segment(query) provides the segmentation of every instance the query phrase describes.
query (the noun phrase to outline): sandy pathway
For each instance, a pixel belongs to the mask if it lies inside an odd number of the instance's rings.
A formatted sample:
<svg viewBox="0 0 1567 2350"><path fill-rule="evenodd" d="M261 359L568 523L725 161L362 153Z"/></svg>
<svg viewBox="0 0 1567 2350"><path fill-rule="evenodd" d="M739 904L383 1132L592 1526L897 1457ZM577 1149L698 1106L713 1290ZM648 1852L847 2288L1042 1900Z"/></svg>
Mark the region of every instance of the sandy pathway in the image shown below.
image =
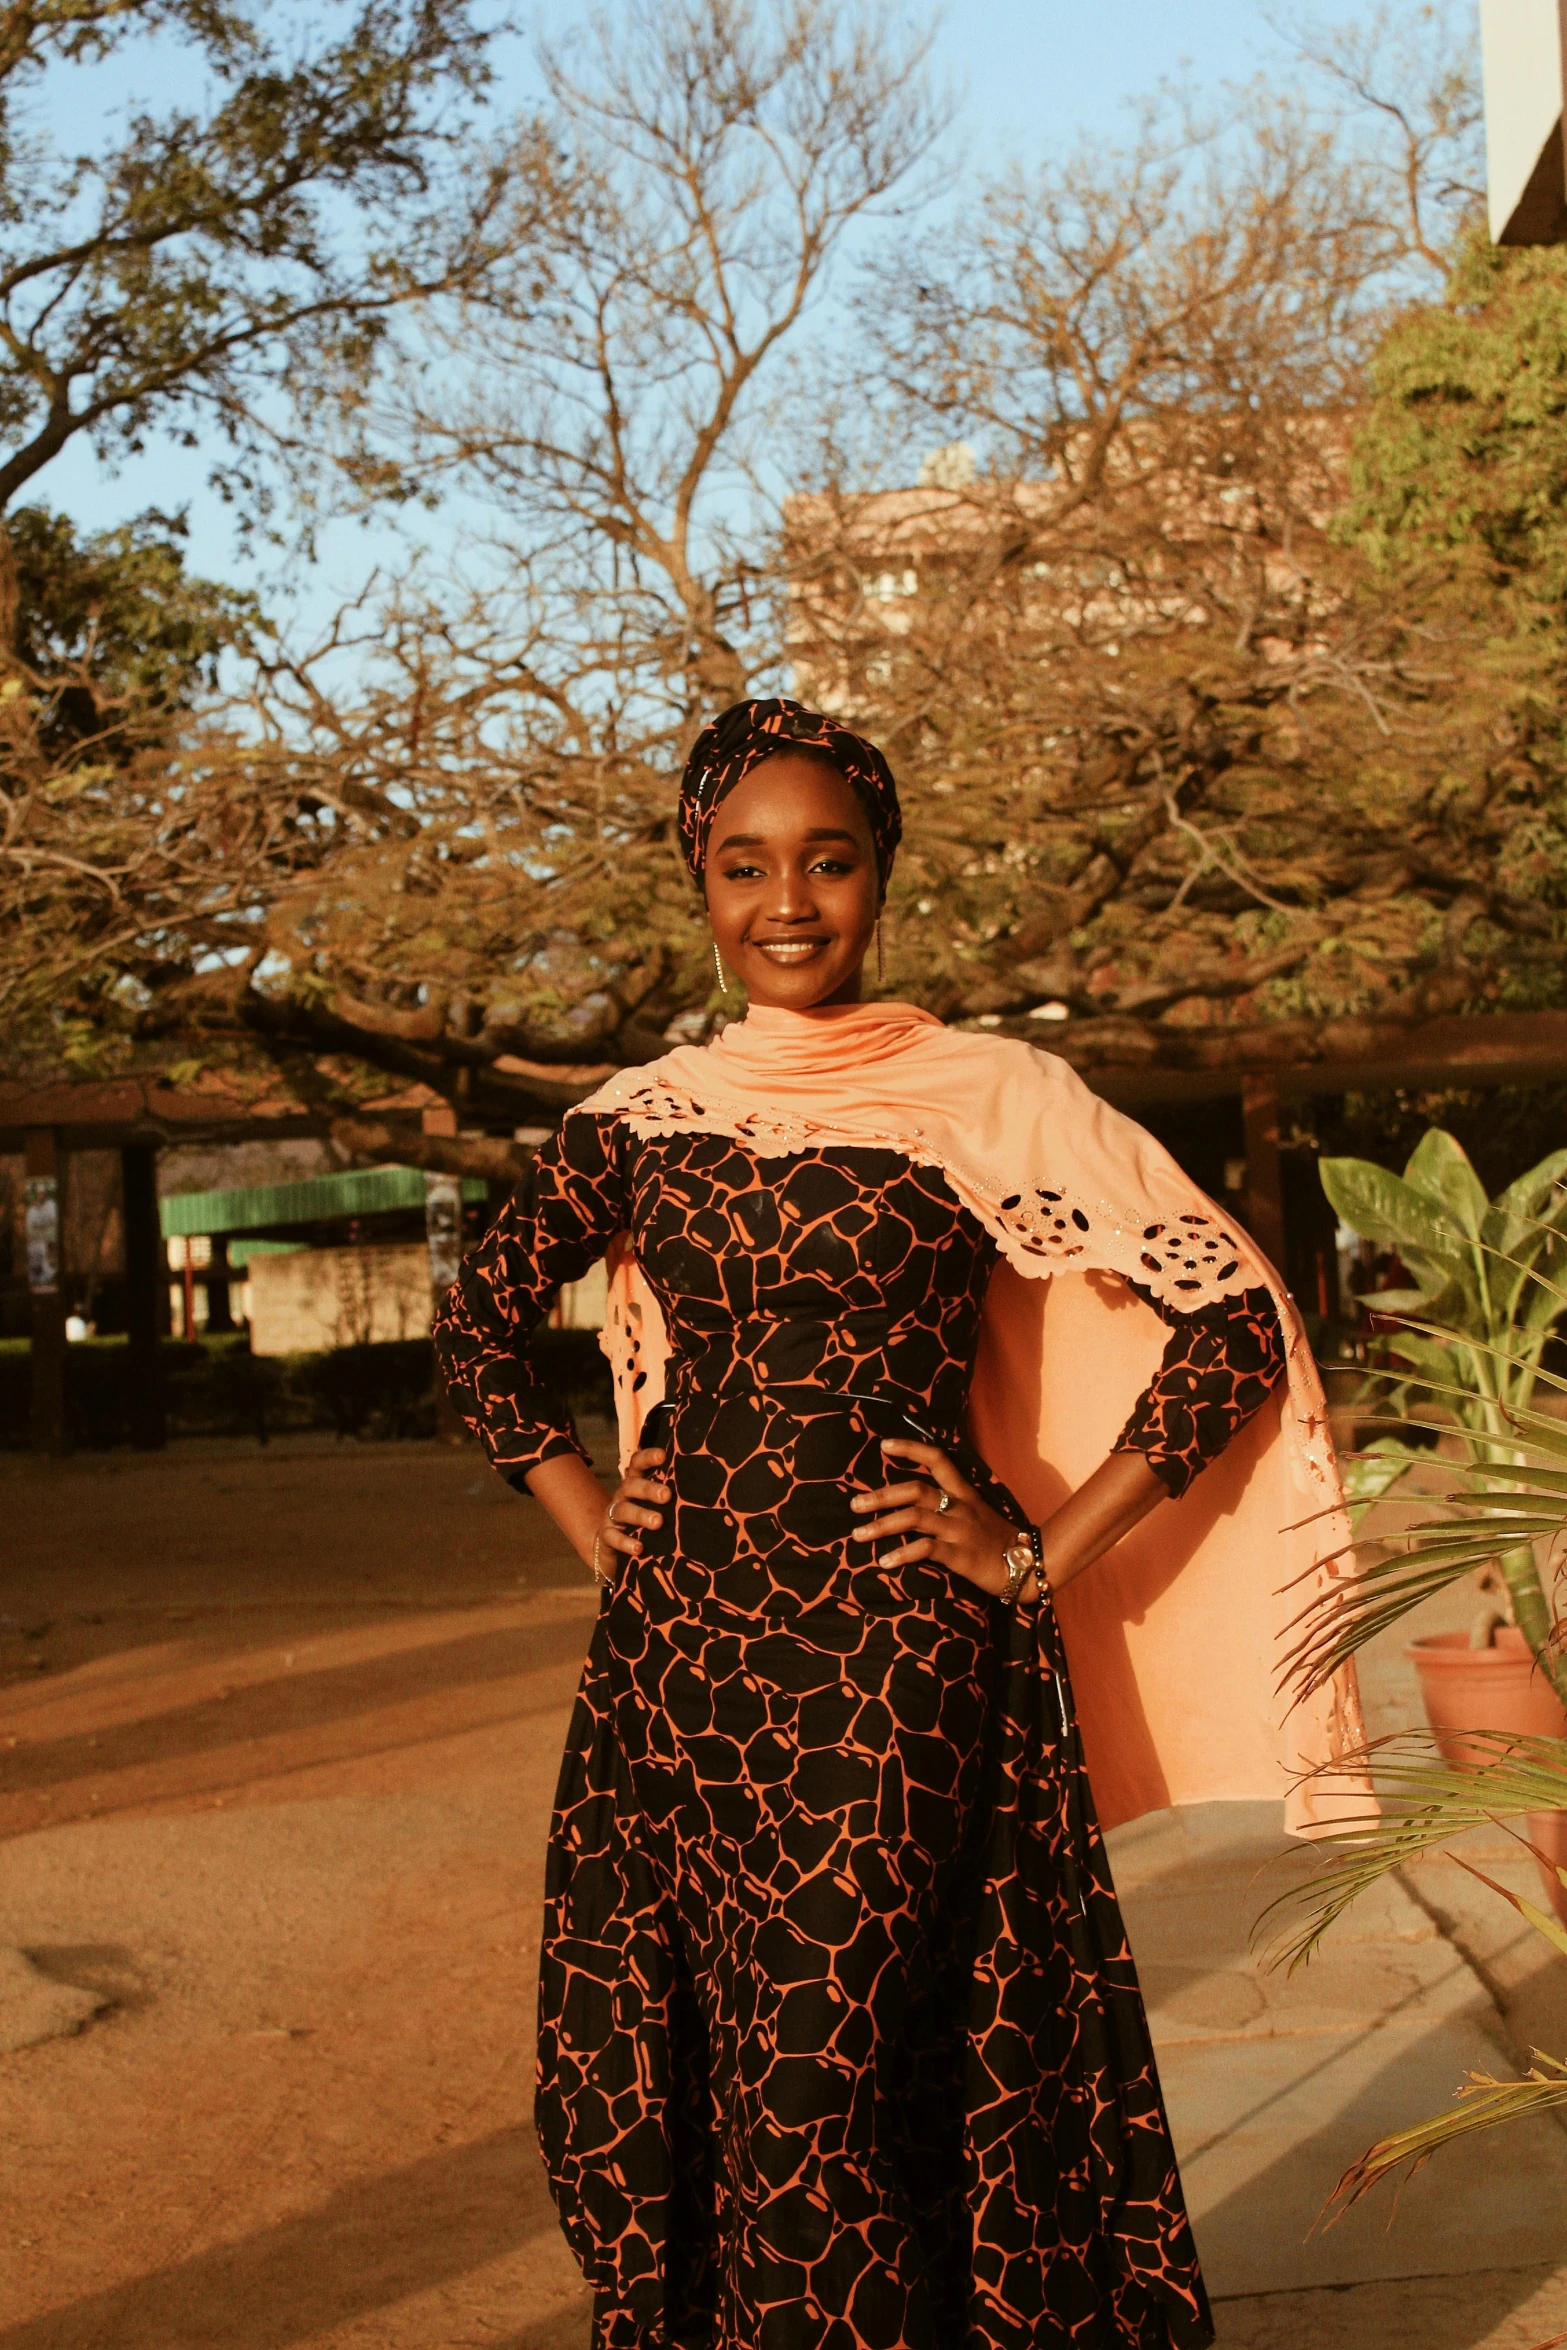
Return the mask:
<svg viewBox="0 0 1567 2350"><path fill-rule="evenodd" d="M550 1795L593 1602L583 1575L533 1505L508 1495L467 1452L299 1446L186 1448L170 1459L0 1465L0 1943L29 1954L38 2013L59 1984L104 2003L83 2029L0 2057L6 2224L0 2235L0 2350L461 2350L587 2350L586 2299L555 2227L529 2128L539 1886ZM1500 1928L1477 1956L1406 1900L1304 1987L1258 1983L1244 1951L1262 1826L1190 1819L1129 1831L1121 1868L1221 2305L1221 2340L1246 2350L1525 2350L1567 2324L1567 2138L1483 2151L1471 2176L1419 2186L1391 2236L1382 2210L1322 2248L1302 2248L1318 2181L1393 2093L1441 2102L1462 2047L1508 2059L1508 2032L1567 2030L1567 2004ZM1330 2041L1349 2080L1317 2096Z"/></svg>

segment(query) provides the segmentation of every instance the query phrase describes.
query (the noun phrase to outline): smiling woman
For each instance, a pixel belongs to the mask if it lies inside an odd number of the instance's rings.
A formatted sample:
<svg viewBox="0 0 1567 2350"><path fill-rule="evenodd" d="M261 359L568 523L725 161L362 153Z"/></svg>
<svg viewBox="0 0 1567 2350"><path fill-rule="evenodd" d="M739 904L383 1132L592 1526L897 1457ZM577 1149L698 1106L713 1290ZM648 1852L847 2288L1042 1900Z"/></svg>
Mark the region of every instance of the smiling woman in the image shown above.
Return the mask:
<svg viewBox="0 0 1567 2350"><path fill-rule="evenodd" d="M862 799L839 770L819 758L784 750L765 759L727 798L705 875L705 893L716 949L755 1002L802 1010L859 1001L863 963L885 899L885 884Z"/></svg>
<svg viewBox="0 0 1567 2350"><path fill-rule="evenodd" d="M1177 1537L1202 1596L1181 1611L1207 1640L1206 1607L1244 1651L1230 1677L1169 1647L1175 1718L1120 1712L1095 1759L1113 1816L1213 1794L1282 1794L1294 1752L1270 1709L1274 1592L1311 1560L1255 1561L1283 1524L1313 1520L1331 1551L1334 1487L1308 1355L1275 1276L1146 1136L1089 1097L1068 1069L1016 1042L950 1033L911 1005L861 1002L862 971L902 829L893 777L873 745L793 701L736 704L698 739L680 788L680 841L751 1011L715 1044L624 1072L568 1118L458 1280L436 1330L451 1391L503 1473L541 1499L603 1584L603 1601L564 1760L551 1843L541 1977L538 2124L564 2228L596 2292L595 2350L1014 2350L1048 2341L1099 2350L1190 2350L1212 2338L1144 2016L1095 1816L1055 1595L1213 1459L1291 1372L1291 1418L1248 1455L1258 1505L1212 1509L1233 1547L1215 1570L1200 1538ZM989 1382L1002 1448L987 1460L971 1438L974 1369L1043 1274L1115 1273L1169 1325L1163 1364L1149 1386L1075 1358L1071 1377L1111 1415L1070 1486L1035 1454L1042 1355ZM624 1474L608 1507L567 1418L530 1369L525 1345L556 1289L612 1247ZM1172 1752L1217 1689L1240 1727L1207 1772ZM1347 1684L1324 1715L1292 1725L1324 1755L1354 1717ZM1126 1642L1113 1616L1074 1656L1088 1686ZM1110 1586L1155 1626L1168 1563L1150 1592Z"/></svg>

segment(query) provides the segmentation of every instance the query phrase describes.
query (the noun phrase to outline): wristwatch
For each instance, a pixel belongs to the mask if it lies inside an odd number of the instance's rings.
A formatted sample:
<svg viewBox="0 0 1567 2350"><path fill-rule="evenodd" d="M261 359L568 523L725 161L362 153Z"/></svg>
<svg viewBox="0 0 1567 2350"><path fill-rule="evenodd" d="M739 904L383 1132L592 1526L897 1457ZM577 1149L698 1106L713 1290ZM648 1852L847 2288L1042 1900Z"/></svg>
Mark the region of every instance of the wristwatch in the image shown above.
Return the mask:
<svg viewBox="0 0 1567 2350"><path fill-rule="evenodd" d="M1023 1586L1031 1573L1037 1573L1043 1588L1042 1538L1038 1527L1030 1527L1022 1537L1003 1551L1002 1556L1009 1577L1001 1595L1003 1604L1010 1609L1016 1605Z"/></svg>

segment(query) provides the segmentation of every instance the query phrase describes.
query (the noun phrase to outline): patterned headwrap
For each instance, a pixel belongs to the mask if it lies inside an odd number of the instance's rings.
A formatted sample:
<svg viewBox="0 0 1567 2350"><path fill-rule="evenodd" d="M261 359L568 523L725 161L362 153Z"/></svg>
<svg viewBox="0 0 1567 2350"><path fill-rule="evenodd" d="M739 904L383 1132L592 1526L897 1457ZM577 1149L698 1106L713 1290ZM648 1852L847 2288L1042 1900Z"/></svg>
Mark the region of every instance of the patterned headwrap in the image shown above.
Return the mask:
<svg viewBox="0 0 1567 2350"><path fill-rule="evenodd" d="M723 801L763 759L794 747L825 756L855 790L869 822L880 877L885 880L903 830L895 781L884 756L873 744L830 717L784 697L736 703L714 720L697 737L681 779L678 810L679 839L688 869L699 878L705 866L713 821Z"/></svg>

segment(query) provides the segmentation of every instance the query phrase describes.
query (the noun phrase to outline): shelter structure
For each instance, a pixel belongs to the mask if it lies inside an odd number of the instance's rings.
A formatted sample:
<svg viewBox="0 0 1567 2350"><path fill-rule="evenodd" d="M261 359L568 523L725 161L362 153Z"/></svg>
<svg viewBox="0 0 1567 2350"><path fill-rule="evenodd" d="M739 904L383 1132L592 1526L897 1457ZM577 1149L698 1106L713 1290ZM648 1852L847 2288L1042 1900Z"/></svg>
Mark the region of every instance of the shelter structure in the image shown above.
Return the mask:
<svg viewBox="0 0 1567 2350"><path fill-rule="evenodd" d="M65 1295L59 1245L59 1202L73 1152L116 1149L122 1170L135 1443L152 1448L165 1441L157 1341L168 1326L169 1272L165 1241L191 1237L282 1241L321 1221L424 1212L433 1278L440 1234L456 1268L465 1201L477 1202L487 1186L395 1167L336 1174L305 1182L158 1198L157 1155L163 1147L317 1135L314 1120L293 1101L244 1096L215 1082L188 1090L130 1079L39 1088L0 1087L0 1153L23 1154L29 1198L28 1268L32 1339L32 1444L47 1453L64 1448ZM1329 1318L1337 1306L1332 1227L1315 1184L1292 1185L1289 1134L1293 1122L1313 1100L1356 1092L1553 1085L1567 1082L1567 1011L1453 1016L1348 1050L1341 1034L1320 1058L1303 1058L1295 1032L1274 1061L1204 1067L1197 1033L1189 1065L1084 1066L1082 1075L1102 1096L1153 1126L1205 1187L1224 1197L1286 1273L1306 1309ZM410 1097L397 1106L412 1131L453 1134L456 1118L432 1096L422 1107ZM222 1291L222 1264L208 1263L209 1302ZM1036 1028L1033 1040L1059 1048L1069 1037Z"/></svg>
<svg viewBox="0 0 1567 2350"><path fill-rule="evenodd" d="M59 1453L66 1445L65 1372L70 1268L65 1244L72 1161L89 1152L113 1152L119 1160L132 1442L153 1450L166 1440L159 1343L170 1327L168 1240L201 1232L220 1241L201 1270L211 1328L229 1323L226 1242L231 1229L274 1236L302 1201L254 1197L241 1203L239 1225L217 1218L210 1200L195 1212L178 1199L159 1203L158 1160L164 1150L322 1137L321 1122L295 1099L230 1075L214 1075L189 1086L172 1085L153 1075L40 1085L0 1084L0 1154L21 1162L25 1225L26 1329L31 1341L30 1441L34 1450ZM316 1184L262 1187L274 1193L309 1193L307 1204L346 1216L382 1212L390 1201L389 1175L400 1207L416 1199L429 1233L449 1227L447 1254L460 1246L463 1188L459 1180L399 1168L319 1178L328 1188L317 1196ZM456 1134L456 1120L448 1105L423 1086L408 1088L376 1112L412 1133Z"/></svg>
<svg viewBox="0 0 1567 2350"><path fill-rule="evenodd" d="M20 1154L23 1161L32 1364L30 1437L34 1450L58 1453L65 1445L66 1270L63 1259L63 1207L72 1155L94 1149L118 1152L121 1172L133 1442L154 1449L165 1441L158 1344L167 1322L167 1265L158 1209L157 1162L159 1150L175 1142L216 1143L314 1134L316 1124L297 1104L214 1082L180 1088L153 1077L127 1077L98 1082L61 1082L46 1086L0 1085L0 1152Z"/></svg>
<svg viewBox="0 0 1567 2350"><path fill-rule="evenodd" d="M1553 1086L1567 1082L1567 1011L1452 1015L1392 1035L1369 1033L1360 1049L1339 1047L1318 1059L1302 1059L1296 1051L1240 1068L1154 1065L1131 1068L1088 1066L1080 1072L1094 1091L1152 1126L1206 1187L1218 1194L1211 1165L1198 1165L1169 1120L1188 1123L1224 1109L1240 1144L1227 1190L1236 1209L1267 1255L1282 1269L1304 1308L1330 1319L1337 1309L1331 1219L1314 1179L1306 1202L1291 1196L1284 1146L1293 1120L1312 1103L1352 1093L1429 1092Z"/></svg>
<svg viewBox="0 0 1567 2350"><path fill-rule="evenodd" d="M435 1291L453 1276L462 1244L462 1210L489 1199L488 1183L390 1165L315 1175L302 1180L176 1193L160 1200L160 1230L183 1277L183 1335L231 1328L231 1282L244 1280L253 1353L275 1354L425 1335L431 1323ZM199 1289L207 1311L199 1318L195 1309Z"/></svg>

